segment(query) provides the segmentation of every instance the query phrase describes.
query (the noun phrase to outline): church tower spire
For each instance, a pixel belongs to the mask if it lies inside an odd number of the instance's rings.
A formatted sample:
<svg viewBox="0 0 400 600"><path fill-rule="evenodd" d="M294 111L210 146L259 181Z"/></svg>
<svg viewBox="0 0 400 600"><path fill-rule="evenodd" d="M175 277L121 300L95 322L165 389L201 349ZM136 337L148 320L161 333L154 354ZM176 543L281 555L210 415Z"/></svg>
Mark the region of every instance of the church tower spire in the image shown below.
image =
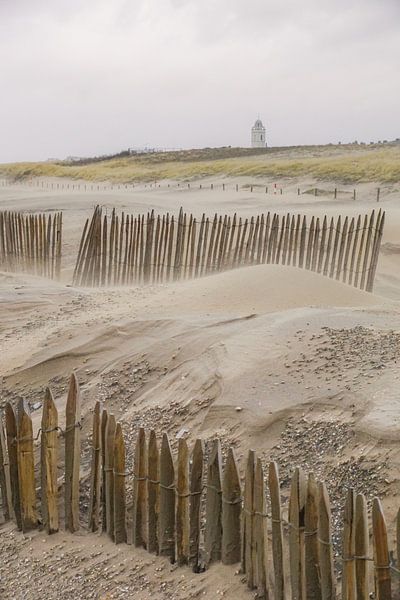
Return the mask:
<svg viewBox="0 0 400 600"><path fill-rule="evenodd" d="M257 118L251 130L251 148L264 148L267 146L266 141L266 130L260 118Z"/></svg>

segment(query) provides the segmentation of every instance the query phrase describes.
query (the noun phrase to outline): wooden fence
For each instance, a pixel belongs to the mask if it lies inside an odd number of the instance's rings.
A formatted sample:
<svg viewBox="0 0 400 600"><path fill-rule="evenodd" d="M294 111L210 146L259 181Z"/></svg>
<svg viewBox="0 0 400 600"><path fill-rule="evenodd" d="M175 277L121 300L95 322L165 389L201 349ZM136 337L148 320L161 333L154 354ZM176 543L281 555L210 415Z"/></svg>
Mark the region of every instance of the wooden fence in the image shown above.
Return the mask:
<svg viewBox="0 0 400 600"><path fill-rule="evenodd" d="M23 214L19 212L0 211L0 269L8 271L22 271L52 278L58 278L60 274L61 263L62 225L62 213L48 214Z"/></svg>
<svg viewBox="0 0 400 600"><path fill-rule="evenodd" d="M117 215L114 209L108 217L98 205L91 219L86 221L81 240L73 278L74 285L95 286L165 282L204 276L213 273L243 266L268 263L287 265L308 269L368 291L372 291L385 219L385 213L381 211L358 217L321 218L287 214L281 215L269 213L249 218L216 215L211 219L204 215L199 219L180 210L177 219L172 215L156 215L152 212L145 215Z"/></svg>
<svg viewBox="0 0 400 600"><path fill-rule="evenodd" d="M27 404L21 400L16 411L9 402L5 408L5 428L0 420L0 485L4 519L14 518L23 533L39 526L49 533L58 532L60 525L57 468L61 438L65 449L64 502L64 528L72 533L83 527L92 532L101 531L118 544L127 542L169 559L179 565L190 565L194 572L203 571L212 563L238 564L249 589L258 591L258 598L267 598L300 600L333 600L341 590L341 598L363 600L373 597L382 600L398 598L392 576L400 573L389 550L386 524L380 500L373 500L371 537L365 496L352 490L347 490L342 521L332 521L330 503L326 486L298 468L294 469L287 508L281 506L281 491L277 464L273 462L266 467L251 449L248 454L243 484L232 447L223 454L218 438L206 445L198 438L190 452L186 439L180 438L175 457L167 434L158 441L154 431L139 429L132 466L127 463L125 443L121 424L97 402L93 414L89 514L83 525L79 504L81 444L80 389L74 374L71 378L66 408L66 423L64 431L58 426L58 414L51 392L47 390L44 398L41 427L35 438ZM40 503L37 496L34 454L36 442L40 447ZM333 534L341 539L341 551L332 545ZM128 489L132 489L132 510L128 510ZM397 562L399 558L400 540L398 536Z"/></svg>
<svg viewBox="0 0 400 600"><path fill-rule="evenodd" d="M111 191L132 192L136 189L156 189L165 188L193 190L231 191L282 195L288 193L294 193L298 195L309 194L316 196L331 196L335 199L342 197L355 201L359 194L357 189L321 189L317 187L302 189L298 186L295 190L291 185L288 189L283 187L281 183L276 183L265 185L258 182L241 184L236 183L214 182L207 183L197 181L187 182L182 181L173 183L157 180L133 183L100 183L56 182L51 182L39 179L2 179L0 183L1 187L18 186L26 186L50 190L62 190L80 192L107 192ZM376 192L376 201L380 203L381 193L387 193L390 189L377 187Z"/></svg>

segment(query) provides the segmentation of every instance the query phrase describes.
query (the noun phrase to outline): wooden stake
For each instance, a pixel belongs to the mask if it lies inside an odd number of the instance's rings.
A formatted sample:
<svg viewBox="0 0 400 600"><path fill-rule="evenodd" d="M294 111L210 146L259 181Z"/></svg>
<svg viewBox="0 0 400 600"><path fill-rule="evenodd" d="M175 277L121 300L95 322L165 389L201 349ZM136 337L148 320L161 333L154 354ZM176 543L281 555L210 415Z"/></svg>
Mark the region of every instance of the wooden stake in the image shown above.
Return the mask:
<svg viewBox="0 0 400 600"><path fill-rule="evenodd" d="M172 248L173 250L174 243L175 237L174 239L175 223L174 216L171 217L169 232L168 248L167 263L167 272L166 277L167 281L171 280L173 275L172 268Z"/></svg>
<svg viewBox="0 0 400 600"><path fill-rule="evenodd" d="M2 415L0 415L0 485L2 501L3 516L5 521L11 520L12 514L12 498L11 491L10 468L6 444L6 437L2 419Z"/></svg>
<svg viewBox="0 0 400 600"><path fill-rule="evenodd" d="M212 446L208 461L207 470L206 518L205 546L207 565L221 560L222 522L221 524L222 501L221 495L222 493L221 483L222 479L222 468L221 447L220 440L216 439L212 442Z"/></svg>
<svg viewBox="0 0 400 600"><path fill-rule="evenodd" d="M223 564L234 564L240 562L241 556L241 528L240 523L242 507L242 496L240 480L236 461L233 449L229 447L224 472L222 488L222 560Z"/></svg>
<svg viewBox="0 0 400 600"><path fill-rule="evenodd" d="M308 234L308 238L306 254L305 263L305 268L309 270L311 267L311 261L313 248L314 236L315 223L315 219L316 218L312 217L310 227Z"/></svg>
<svg viewBox="0 0 400 600"><path fill-rule="evenodd" d="M33 432L32 421L27 403L21 399L18 405L17 421L18 423L18 437L17 444L18 460L19 488L21 508L21 515L22 531L25 532L37 527L38 523L36 508L36 498L34 468L33 437Z"/></svg>
<svg viewBox="0 0 400 600"><path fill-rule="evenodd" d="M354 558L355 554L355 495L353 490L349 489L347 492L347 496L344 511L344 524L342 546L342 555L343 559L342 574L342 600L356 600L355 562Z"/></svg>
<svg viewBox="0 0 400 600"><path fill-rule="evenodd" d="M347 240L348 220L347 216L344 221L343 228L341 235L338 258L338 262L336 268L336 280L340 280L342 273L342 267L345 247Z"/></svg>
<svg viewBox="0 0 400 600"><path fill-rule="evenodd" d="M292 595L292 600L306 600L306 594L305 577L304 532L305 524L304 517L307 488L305 477L303 471L297 467L292 478L289 506L289 553Z"/></svg>
<svg viewBox="0 0 400 600"><path fill-rule="evenodd" d="M294 245L292 263L293 266L298 266L299 254L300 253L299 240L301 233L301 217L298 213L296 220L295 232L294 239Z"/></svg>
<svg viewBox="0 0 400 600"><path fill-rule="evenodd" d="M147 489L147 468L146 441L144 428L140 428L138 434L135 452L134 471L134 501L133 534L134 546L147 548L148 538L147 509L148 504Z"/></svg>
<svg viewBox="0 0 400 600"><path fill-rule="evenodd" d="M243 227L241 234L240 244L238 258L238 266L242 266L243 253L248 225L248 219L246 218L244 222Z"/></svg>
<svg viewBox="0 0 400 600"><path fill-rule="evenodd" d="M306 218L304 215L302 222L300 237L299 261L298 265L301 269L304 265L304 258L306 241L307 229L307 225Z"/></svg>
<svg viewBox="0 0 400 600"><path fill-rule="evenodd" d="M363 223L361 239L359 247L357 259L354 280L354 286L358 288L358 284L360 277L360 273L361 262L364 250L364 242L365 240L368 221L368 216L365 214Z"/></svg>
<svg viewBox="0 0 400 600"><path fill-rule="evenodd" d="M205 222L205 216L203 213L200 226L199 236L196 253L196 258L194 274L195 277L199 277L201 273L201 252L204 234Z"/></svg>
<svg viewBox="0 0 400 600"><path fill-rule="evenodd" d="M256 464L255 469L253 495L253 508L254 512L253 525L253 538L254 542L253 553L253 563L255 570L254 582L257 588L257 598L264 599L268 598L267 587L268 576L267 569L267 542L268 540L266 522L266 506L264 480L263 470L260 458L258 458Z"/></svg>
<svg viewBox="0 0 400 600"><path fill-rule="evenodd" d="M201 498L203 487L204 445L202 439L197 439L195 443L192 455L192 463L190 479L190 515L189 519L190 523L189 540L189 563L192 567L194 572L198 572L200 565L200 518Z"/></svg>
<svg viewBox="0 0 400 600"><path fill-rule="evenodd" d="M365 248L362 269L360 287L361 289L365 289L365 287L367 276L367 270L369 251L370 251L372 235L374 227L375 213L376 212L372 211L369 222Z"/></svg>
<svg viewBox="0 0 400 600"><path fill-rule="evenodd" d="M361 216L359 215L357 219L356 225L355 228L355 233L352 250L351 253L351 259L349 271L348 276L348 283L351 285L353 282L353 278L355 274L354 271L356 252L357 248L358 240L361 224Z"/></svg>
<svg viewBox="0 0 400 600"><path fill-rule="evenodd" d="M89 530L92 532L96 532L99 527L100 495L101 487L101 428L100 407L100 403L98 400L95 405L93 416L92 443L91 474L90 489L89 512Z"/></svg>
<svg viewBox="0 0 400 600"><path fill-rule="evenodd" d="M189 489L189 452L186 440L181 437L178 442L178 456L177 479L177 500L176 523L177 553L177 562L179 566L188 564L189 556L189 500L190 496Z"/></svg>
<svg viewBox="0 0 400 600"><path fill-rule="evenodd" d="M312 245L312 251L310 269L315 272L317 268L317 261L319 250L319 245L320 239L319 241L320 231L320 222L319 218L316 218L315 224L314 237Z"/></svg>
<svg viewBox="0 0 400 600"><path fill-rule="evenodd" d="M57 532L59 528L58 499L57 474L58 458L58 412L53 399L50 389L46 388L43 407L41 426L41 501L43 526L48 534Z"/></svg>
<svg viewBox="0 0 400 600"><path fill-rule="evenodd" d="M106 487L105 491L106 505L106 530L111 539L114 540L114 462L115 440L116 422L113 414L109 414L107 420L105 435L105 469Z"/></svg>
<svg viewBox="0 0 400 600"><path fill-rule="evenodd" d="M313 473L310 473L308 479L306 504L305 505L305 566L306 588L306 596L307 600L321 600L321 588L319 574L320 567L319 564L318 539L318 487Z"/></svg>
<svg viewBox="0 0 400 600"><path fill-rule="evenodd" d="M355 519L355 555L360 558L356 559L355 569L356 571L356 596L357 600L369 600L369 595L368 583L369 579L369 570L367 557L369 557L369 536L368 527L367 506L365 498L363 495L359 494L356 498Z"/></svg>
<svg viewBox="0 0 400 600"><path fill-rule="evenodd" d="M319 510L318 533L320 561L320 568L322 600L332 600L336 597L334 580L333 557L331 531L331 512L329 499L325 484L320 483L319 488Z"/></svg>
<svg viewBox="0 0 400 600"><path fill-rule="evenodd" d="M147 466L148 478L148 513L147 517L148 525L148 544L147 548L149 552L158 554L159 549L158 542L158 525L159 503L159 460L160 460L155 431L151 429L149 436L147 458L148 462Z"/></svg>
<svg viewBox="0 0 400 600"><path fill-rule="evenodd" d="M339 216L337 221L336 223L335 230L336 228L334 239L332 256L329 274L329 278L333 278L335 270L336 264L336 259L340 236L341 238L341 216Z"/></svg>
<svg viewBox="0 0 400 600"><path fill-rule="evenodd" d="M254 530L253 521L254 517L253 504L255 465L255 451L249 450L248 454L245 477L244 494L243 518L242 541L242 570L246 575L248 589L254 589L255 585L255 580L256 566L254 563Z"/></svg>
<svg viewBox="0 0 400 600"><path fill-rule="evenodd" d="M161 556L168 556L171 562L175 563L175 473L170 444L167 434L163 434L160 458L160 500L159 523L159 551Z"/></svg>
<svg viewBox="0 0 400 600"><path fill-rule="evenodd" d="M377 232L377 237L374 243L374 251L371 260L368 280L367 281L366 290L373 293L374 282L378 261L384 226L385 220L385 213L383 213L379 222L379 226Z"/></svg>
<svg viewBox="0 0 400 600"><path fill-rule="evenodd" d="M126 492L125 479L126 475L125 452L125 445L122 432L121 424L117 423L115 428L114 445L114 462L113 466L114 484L113 488L114 494L114 540L116 544L127 542L126 517Z"/></svg>
<svg viewBox="0 0 400 600"><path fill-rule="evenodd" d="M353 217L350 222L347 238L346 246L344 255L343 272L342 280L345 284L348 276L348 261L350 252L351 244L354 232L355 220Z"/></svg>
<svg viewBox="0 0 400 600"><path fill-rule="evenodd" d="M279 235L279 240L274 260L275 264L279 264L281 259L281 251L283 243L283 239L285 230L286 216L283 216L282 219L281 223L281 227Z"/></svg>
<svg viewBox="0 0 400 600"><path fill-rule="evenodd" d="M18 528L20 531L22 529L21 506L20 502L19 479L17 444L17 425L15 411L11 404L8 401L5 406L5 412L6 434L8 455L10 470L10 476L12 500L12 504L15 517Z"/></svg>
<svg viewBox="0 0 400 600"><path fill-rule="evenodd" d="M275 600L285 600L285 581L283 565L283 533L281 511L280 486L279 480L278 465L274 462L270 462L269 469L268 485L270 493L272 524L272 549L274 572L274 596Z"/></svg>
<svg viewBox="0 0 400 600"><path fill-rule="evenodd" d="M101 492L100 500L101 506L102 530L104 533L107 529L106 505L107 507L106 498L106 455L106 430L108 418L108 414L107 410L103 409L101 415L101 423L100 427L101 437Z"/></svg>
<svg viewBox="0 0 400 600"><path fill-rule="evenodd" d="M331 217L329 229L328 239L325 258L323 270L323 275L326 276L328 275L330 262L330 256L332 244L333 233L334 225L334 221Z"/></svg>
<svg viewBox="0 0 400 600"><path fill-rule="evenodd" d="M292 265L293 263L293 256L294 244L295 234L296 224L296 220L294 215L292 215L291 219L288 246L288 250L287 263L285 264Z"/></svg>
<svg viewBox="0 0 400 600"><path fill-rule="evenodd" d="M80 393L79 386L75 373L71 375L66 407L65 448L65 528L72 533L79 529L79 484L80 462Z"/></svg>
<svg viewBox="0 0 400 600"><path fill-rule="evenodd" d="M388 546L386 523L380 500L376 497L373 502L372 513L373 538L374 550L374 560L375 578L376 596L377 600L392 600L391 587L391 583L390 560Z"/></svg>

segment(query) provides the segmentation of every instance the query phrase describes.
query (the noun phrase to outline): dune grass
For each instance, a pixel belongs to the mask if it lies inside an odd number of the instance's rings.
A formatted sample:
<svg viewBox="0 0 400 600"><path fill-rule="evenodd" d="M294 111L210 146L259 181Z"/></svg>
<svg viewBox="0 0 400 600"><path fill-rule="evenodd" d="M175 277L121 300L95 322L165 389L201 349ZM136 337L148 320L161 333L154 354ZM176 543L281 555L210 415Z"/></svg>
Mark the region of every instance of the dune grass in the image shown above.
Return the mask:
<svg viewBox="0 0 400 600"><path fill-rule="evenodd" d="M129 183L167 179L188 181L205 177L219 176L236 177L294 178L308 176L318 180L333 180L345 183L370 182L395 183L400 182L400 145L381 145L372 147L348 146L330 146L283 148L270 149L255 153L246 149L226 149L226 153L218 149L205 149L201 151L184 151L180 152L147 154L109 160L83 165L70 164L66 162L18 163L0 165L0 176L21 180L37 177L66 177L71 179L93 181L107 181L117 183Z"/></svg>

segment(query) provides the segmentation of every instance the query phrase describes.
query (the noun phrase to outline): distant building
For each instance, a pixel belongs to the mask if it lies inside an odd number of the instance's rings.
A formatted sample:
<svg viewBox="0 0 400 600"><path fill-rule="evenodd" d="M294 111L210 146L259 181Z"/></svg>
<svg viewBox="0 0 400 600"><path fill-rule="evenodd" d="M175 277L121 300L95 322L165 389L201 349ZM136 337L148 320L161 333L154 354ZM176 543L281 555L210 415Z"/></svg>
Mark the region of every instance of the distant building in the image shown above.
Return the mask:
<svg viewBox="0 0 400 600"><path fill-rule="evenodd" d="M261 120L257 119L254 125L251 130L251 148L264 148L267 146L266 141L266 136L265 134L266 130Z"/></svg>

